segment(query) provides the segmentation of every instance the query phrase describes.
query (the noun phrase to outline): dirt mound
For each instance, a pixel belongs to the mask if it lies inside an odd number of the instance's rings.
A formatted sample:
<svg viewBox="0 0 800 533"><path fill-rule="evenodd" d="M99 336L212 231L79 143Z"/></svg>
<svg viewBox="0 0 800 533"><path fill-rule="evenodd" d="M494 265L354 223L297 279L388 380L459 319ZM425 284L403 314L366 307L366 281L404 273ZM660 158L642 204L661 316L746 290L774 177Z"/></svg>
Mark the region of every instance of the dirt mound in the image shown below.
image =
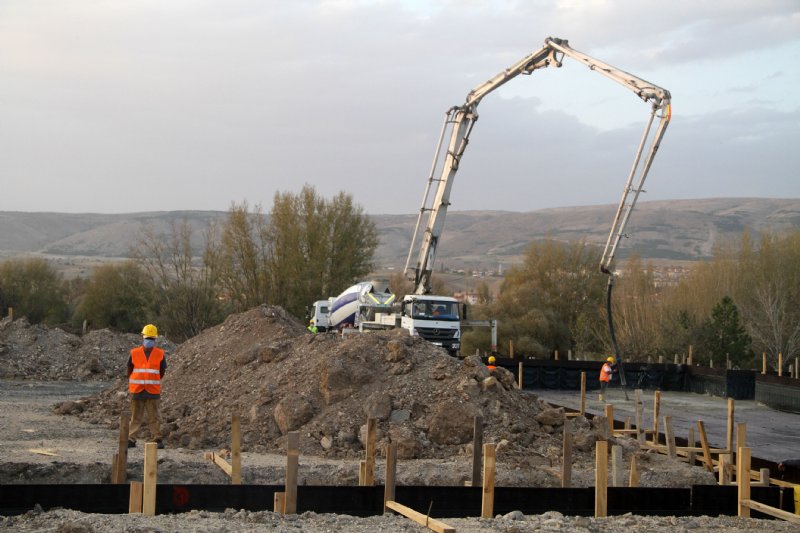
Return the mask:
<svg viewBox="0 0 800 533"><path fill-rule="evenodd" d="M82 337L42 325L32 325L24 317L12 321L7 318L0 321L0 378L8 378L50 381L54 380L109 381L124 375L130 349L140 343L141 338L137 335L116 333L106 329L91 331ZM174 345L161 338L166 351L174 351Z"/></svg>
<svg viewBox="0 0 800 533"><path fill-rule="evenodd" d="M378 446L390 441L397 444L400 458L450 457L471 451L474 416L483 416L485 441L501 443L507 452L558 445L553 428L564 423L563 411L542 416L546 408L534 395L517 390L512 373L500 368L491 374L478 358L454 359L440 348L400 330L352 335L343 338L335 333L310 335L302 325L279 307L262 306L237 315L183 343L169 358L162 396L163 428L168 445L193 449L229 447L231 414L241 416L243 449L256 452L284 451L288 431L300 432L301 454L331 457L355 457L363 453L364 427L368 416L378 419ZM81 418L115 427L120 413L129 407L125 381L121 380L109 390L67 407L61 406L62 412L80 412Z"/></svg>

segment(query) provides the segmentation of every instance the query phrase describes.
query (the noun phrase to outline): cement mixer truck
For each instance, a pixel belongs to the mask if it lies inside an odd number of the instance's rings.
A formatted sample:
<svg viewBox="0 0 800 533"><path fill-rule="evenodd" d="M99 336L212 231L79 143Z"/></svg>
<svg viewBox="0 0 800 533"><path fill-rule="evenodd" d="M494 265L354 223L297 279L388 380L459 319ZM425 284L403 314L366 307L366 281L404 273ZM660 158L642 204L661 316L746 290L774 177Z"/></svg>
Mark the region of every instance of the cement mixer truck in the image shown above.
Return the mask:
<svg viewBox="0 0 800 533"><path fill-rule="evenodd" d="M460 303L454 298L446 296L418 295L406 295L401 302L397 302L386 281L370 281L358 283L348 288L338 296L329 300L327 317L313 317L321 322L326 321L329 329L346 328L353 328L360 331L382 329L403 328L412 335L419 336L436 345L443 347L452 355L457 355L460 348L460 323L462 316Z"/></svg>

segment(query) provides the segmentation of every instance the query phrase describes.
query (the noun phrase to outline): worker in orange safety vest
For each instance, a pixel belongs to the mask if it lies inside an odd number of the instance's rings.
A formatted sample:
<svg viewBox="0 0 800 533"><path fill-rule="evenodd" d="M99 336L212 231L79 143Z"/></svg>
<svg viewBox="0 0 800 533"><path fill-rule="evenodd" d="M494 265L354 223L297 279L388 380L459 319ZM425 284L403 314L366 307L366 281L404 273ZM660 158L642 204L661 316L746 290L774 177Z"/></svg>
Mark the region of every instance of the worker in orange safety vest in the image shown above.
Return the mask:
<svg viewBox="0 0 800 533"><path fill-rule="evenodd" d="M131 417L129 431L128 449L135 447L137 435L142 425L144 415L146 414L152 442L157 443L158 450L164 448L160 426L159 403L161 391L161 382L166 370L166 362L164 350L155 346L158 331L155 325L147 324L142 331L143 340L142 345L131 350L128 362L129 391L131 395Z"/></svg>
<svg viewBox="0 0 800 533"><path fill-rule="evenodd" d="M599 401L604 402L605 400L605 393L609 383L611 381L613 373L617 372L614 356L609 356L606 360L601 369L599 379L600 381L601 391L599 395Z"/></svg>
<svg viewBox="0 0 800 533"><path fill-rule="evenodd" d="M488 359L487 369L491 372L495 370L496 368L496 359L494 356L490 356Z"/></svg>

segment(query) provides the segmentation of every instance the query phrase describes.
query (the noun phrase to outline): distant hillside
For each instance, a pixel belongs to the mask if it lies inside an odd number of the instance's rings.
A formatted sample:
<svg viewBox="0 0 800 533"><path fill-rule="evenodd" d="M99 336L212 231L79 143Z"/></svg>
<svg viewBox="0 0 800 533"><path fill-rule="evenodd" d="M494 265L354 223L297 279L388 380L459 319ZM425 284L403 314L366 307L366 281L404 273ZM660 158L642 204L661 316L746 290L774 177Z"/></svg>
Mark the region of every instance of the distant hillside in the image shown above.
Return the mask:
<svg viewBox="0 0 800 533"><path fill-rule="evenodd" d="M619 258L634 252L646 259L695 260L708 258L716 242L738 236L746 229L754 230L800 228L800 199L741 199L737 198L648 202L638 204L628 227L629 237L620 245ZM435 267L490 268L517 261L530 242L540 239L581 240L602 245L606 241L616 206L596 206L547 209L525 213L494 211L449 212ZM0 212L0 256L7 257L27 253L61 256L85 256L99 258L125 258L145 226L151 226L158 232L168 232L171 224L186 218L194 229L194 242L199 251L203 238L203 230L213 221L224 221L228 213L212 211L177 211L115 215ZM376 263L383 268L400 268L404 266L417 215L373 215L380 232L381 244L376 255Z"/></svg>

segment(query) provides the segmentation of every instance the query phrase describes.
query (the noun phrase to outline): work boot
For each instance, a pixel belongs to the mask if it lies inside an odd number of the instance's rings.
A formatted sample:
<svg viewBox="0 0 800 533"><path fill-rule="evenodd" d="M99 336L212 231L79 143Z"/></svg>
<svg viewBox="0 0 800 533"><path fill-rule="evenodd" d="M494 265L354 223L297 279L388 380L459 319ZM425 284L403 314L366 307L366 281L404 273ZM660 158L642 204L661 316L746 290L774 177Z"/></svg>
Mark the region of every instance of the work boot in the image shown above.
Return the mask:
<svg viewBox="0 0 800 533"><path fill-rule="evenodd" d="M130 449L131 448L135 448L136 446L136 441L132 440L131 441L129 438L127 447Z"/></svg>

